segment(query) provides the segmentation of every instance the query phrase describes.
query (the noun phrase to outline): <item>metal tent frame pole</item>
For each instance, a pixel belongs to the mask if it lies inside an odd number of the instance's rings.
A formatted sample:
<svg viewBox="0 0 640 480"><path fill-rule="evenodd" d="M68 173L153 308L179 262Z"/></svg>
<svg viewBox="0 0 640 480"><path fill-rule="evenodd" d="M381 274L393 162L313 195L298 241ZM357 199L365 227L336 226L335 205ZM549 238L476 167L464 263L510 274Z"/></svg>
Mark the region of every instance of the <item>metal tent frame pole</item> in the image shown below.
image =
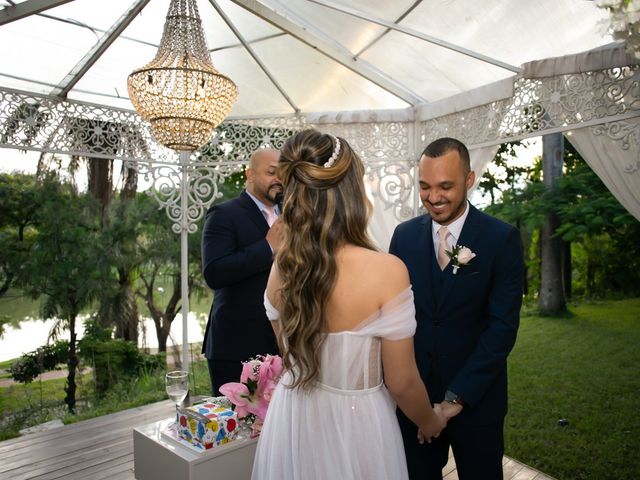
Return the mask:
<svg viewBox="0 0 640 480"><path fill-rule="evenodd" d="M180 197L181 213L181 300L182 326L182 370L189 371L189 351L188 328L189 300L188 272L189 268L188 259L188 237L189 233L188 224L188 194L189 181L188 174L188 167L190 156L189 151L180 151L180 157L181 179L180 183L181 191Z"/></svg>

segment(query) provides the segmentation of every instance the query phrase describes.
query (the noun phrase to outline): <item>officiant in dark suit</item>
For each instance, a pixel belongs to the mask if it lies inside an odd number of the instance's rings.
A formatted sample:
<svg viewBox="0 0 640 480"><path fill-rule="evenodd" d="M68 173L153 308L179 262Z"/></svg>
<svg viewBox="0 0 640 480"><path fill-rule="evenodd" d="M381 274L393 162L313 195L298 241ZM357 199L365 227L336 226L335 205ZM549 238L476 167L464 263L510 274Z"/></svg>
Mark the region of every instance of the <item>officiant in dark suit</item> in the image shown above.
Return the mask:
<svg viewBox="0 0 640 480"><path fill-rule="evenodd" d="M275 212L276 196L283 188L276 174L279 150L260 149L253 153L246 173L247 177L246 189L236 198L210 208L206 216L202 240L202 270L207 285L214 290L214 298L204 336L202 351L207 359L212 387L212 394L217 397L221 385L228 382L239 382L243 362L259 354L278 354L278 349L274 334L265 312L263 297L274 255L280 246L282 225Z"/></svg>
<svg viewBox="0 0 640 480"><path fill-rule="evenodd" d="M429 213L398 225L391 240L390 252L401 258L408 267L415 299L417 326L414 342L418 368L433 401L441 404L449 421L439 438L424 444L417 443L415 427L399 412L399 418L403 434L410 478L424 480L441 479L451 445L460 479L502 479L502 460L504 449L503 429L507 406L507 357L515 344L523 292L523 259L520 235L517 229L477 210L467 201L467 192L474 183L475 175L471 170L468 150L459 140L442 138L433 142L425 149L419 164L420 198Z"/></svg>

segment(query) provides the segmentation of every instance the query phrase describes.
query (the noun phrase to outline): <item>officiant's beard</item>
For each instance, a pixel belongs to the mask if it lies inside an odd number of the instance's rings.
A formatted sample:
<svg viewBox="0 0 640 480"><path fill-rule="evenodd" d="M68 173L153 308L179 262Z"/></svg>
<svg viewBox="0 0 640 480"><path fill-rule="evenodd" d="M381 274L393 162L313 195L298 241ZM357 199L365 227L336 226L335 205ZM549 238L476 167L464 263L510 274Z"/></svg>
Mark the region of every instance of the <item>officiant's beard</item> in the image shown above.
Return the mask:
<svg viewBox="0 0 640 480"><path fill-rule="evenodd" d="M278 182L278 183L271 185L267 191L265 193L265 197L266 197L274 204L278 203L277 202L277 197L278 193L282 193L283 191L282 185Z"/></svg>

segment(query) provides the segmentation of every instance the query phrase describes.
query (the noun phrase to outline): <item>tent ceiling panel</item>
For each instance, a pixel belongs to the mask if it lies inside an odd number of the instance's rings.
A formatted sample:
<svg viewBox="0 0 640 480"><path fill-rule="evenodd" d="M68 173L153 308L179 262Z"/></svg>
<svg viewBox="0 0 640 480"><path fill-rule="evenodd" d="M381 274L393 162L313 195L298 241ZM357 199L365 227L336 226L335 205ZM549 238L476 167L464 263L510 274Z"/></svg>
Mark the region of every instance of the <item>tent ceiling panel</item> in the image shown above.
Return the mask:
<svg viewBox="0 0 640 480"><path fill-rule="evenodd" d="M119 39L112 47L89 71L78 85L79 90L99 92L105 96L90 95L73 91L69 94L69 98L97 103L103 103L124 108L131 108L127 91L127 78L121 71L130 72L143 65L136 58L146 58L145 63L151 60L156 52L155 48L122 39ZM233 68L232 78L239 87L239 99L234 108L232 115L248 115L254 112L244 107L254 104L262 107L261 114L282 113L292 113L292 109L244 49L236 48L216 52L213 59L215 67L225 74L229 75L229 67ZM113 95L121 95L122 99L112 98ZM125 64L121 63L123 58L127 59ZM132 50L140 50L132 55Z"/></svg>
<svg viewBox="0 0 640 480"><path fill-rule="evenodd" d="M124 34L129 37L142 40L157 46L160 44L167 11L169 6L169 2L165 0L151 0L141 13L131 24L127 29ZM237 43L237 39L221 18L217 14L213 8L207 0L197 0L197 4L202 24L205 37L209 48ZM152 58L142 60L140 65L148 63ZM273 29L264 29L269 33L273 33Z"/></svg>
<svg viewBox="0 0 640 480"><path fill-rule="evenodd" d="M537 0L533 2L526 0L512 0L508 2L449 0L436 2L423 2L403 20L402 24L450 42L476 51L511 64L518 65L533 60L584 51L610 42L610 37L602 34L597 22L609 18L606 10L598 8L594 2L583 0Z"/></svg>
<svg viewBox="0 0 640 480"><path fill-rule="evenodd" d="M161 38L168 7L168 1L151 0L147 6L125 32L126 36L158 46ZM239 42L232 32L219 17L208 0L198 0L197 4L203 25L204 32L209 48L214 51L221 48L227 48L231 46L237 46ZM228 1L218 1L217 3L222 6L226 13L242 31L243 35L251 42L262 38L281 33L283 33L278 29L247 12L241 8Z"/></svg>
<svg viewBox="0 0 640 480"><path fill-rule="evenodd" d="M109 0L109 2L97 2L94 0L75 0L43 12L43 14L76 21L82 24L87 25L105 30L111 27L122 14L134 3L130 0ZM108 7L103 6L102 3L108 3Z"/></svg>
<svg viewBox="0 0 640 480"><path fill-rule="evenodd" d="M230 115L235 116L255 115L258 111L257 115L282 114L293 113L293 109L245 49L235 48L222 50L215 53L213 57L215 67L222 72L232 78L238 87L239 94L238 99ZM279 48L270 46L271 40L264 43L270 48L276 48L281 56L288 54ZM278 71L271 70L280 81L280 76Z"/></svg>
<svg viewBox="0 0 640 480"><path fill-rule="evenodd" d="M293 112L293 108L262 71L211 4L217 3L302 113L332 111L394 109L442 99L512 76L513 72L411 36L307 0L197 0L204 30L215 67L238 83L241 95L231 115L275 115ZM493 0L448 0L428 1L406 0L321 0L392 24L402 17L398 25L518 67L525 62L582 51L610 43L611 37L603 34L599 22L608 18L606 10L587 0L516 0L497 2ZM43 12L0 26L0 43L20 47L0 49L0 85L48 94L91 49L96 42L132 4L131 0L74 0ZM126 90L126 78L131 71L148 63L154 56L161 37L169 0L152 0L69 92L71 98L131 109ZM0 7L9 5L8 0L0 0Z"/></svg>
<svg viewBox="0 0 640 480"><path fill-rule="evenodd" d="M215 1L241 32L245 39L251 42L264 37L268 37L277 34L282 33L282 30L270 24L237 5L228 0L217 0ZM205 28L205 35L212 35L207 38L210 49L238 43L238 39L234 35L227 44L215 36L215 31L207 31ZM206 11L208 16L215 17L216 21L222 22L208 0L203 2L201 14Z"/></svg>
<svg viewBox="0 0 640 480"><path fill-rule="evenodd" d="M359 51L384 32L385 28L380 26L357 18L351 17L327 8L313 4L307 0L289 0L285 2L276 0L270 0L265 4L277 6L279 10L286 12L293 20L311 25L354 53ZM413 2L404 0L391 2L383 0L374 0L370 1L345 2L343 3L353 4L359 8L373 9L378 16L383 15L387 18L394 20L410 7Z"/></svg>
<svg viewBox="0 0 640 480"><path fill-rule="evenodd" d="M11 48L4 47L0 49L0 73L6 73L25 78L48 83L55 85L77 64L90 49L97 39L90 30L70 28L65 24L54 22L38 16L32 16L4 26L0 28L0 44ZM38 92L49 93L53 88L42 86L36 87ZM13 82L3 80L2 85L14 88Z"/></svg>
<svg viewBox="0 0 640 480"><path fill-rule="evenodd" d="M373 109L406 108L408 104L348 69L336 63L307 45L301 43L290 37L280 37L255 45L255 50L276 77L278 81L303 111L326 111L358 109L360 105L367 104ZM289 107L288 113L293 113Z"/></svg>
<svg viewBox="0 0 640 480"><path fill-rule="evenodd" d="M404 34L391 31L363 54L363 58L375 65L379 65L387 75L403 79L405 85L430 102L451 96L505 78L513 76L513 72L420 40L415 38L407 38ZM457 71L453 76L451 68L454 64Z"/></svg>
<svg viewBox="0 0 640 480"><path fill-rule="evenodd" d="M15 4L3 10L0 14L0 24L6 24L29 16L42 11L53 8L58 5L65 3L72 0L33 0L28 3Z"/></svg>
<svg viewBox="0 0 640 480"><path fill-rule="evenodd" d="M134 70L141 67L146 63L152 60L155 55L157 48L125 39L119 38L88 71L77 84L75 89L71 90L68 96L69 98L80 99L97 103L102 103L123 108L131 108L131 104L128 99L127 84L127 74ZM96 95L88 96L77 90L91 91L102 94L103 96ZM122 97L122 99L108 98L111 96ZM145 59L141 64L141 59Z"/></svg>

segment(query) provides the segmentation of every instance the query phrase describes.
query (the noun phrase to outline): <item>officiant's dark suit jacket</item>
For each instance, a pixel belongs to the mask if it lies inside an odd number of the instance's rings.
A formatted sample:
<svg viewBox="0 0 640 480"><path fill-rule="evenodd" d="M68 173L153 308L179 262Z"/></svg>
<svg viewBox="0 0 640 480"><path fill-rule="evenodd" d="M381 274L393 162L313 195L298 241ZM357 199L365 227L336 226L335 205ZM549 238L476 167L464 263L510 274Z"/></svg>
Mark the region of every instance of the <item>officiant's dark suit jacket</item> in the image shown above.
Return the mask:
<svg viewBox="0 0 640 480"><path fill-rule="evenodd" d="M503 421L507 408L507 357L515 343L523 292L523 260L520 234L516 228L483 213L469 204L470 209L457 244L470 248L476 255L467 265L461 266L455 275L451 263L441 272L435 255L432 233L432 221L429 215L424 215L403 223L396 228L390 244L390 252L401 258L408 268L415 299L417 327L414 340L417 365L428 390L432 403L442 402L447 389L461 396L466 405L461 413L450 421L458 424L481 425Z"/></svg>
<svg viewBox="0 0 640 480"><path fill-rule="evenodd" d="M207 213L202 239L202 270L207 285L214 290L214 298L205 332L202 351L208 360L238 362L237 378L231 378L225 381L239 382L242 362L258 354L276 354L278 350L273 330L266 316L263 297L272 263L272 251L265 237L269 229L266 219L249 195L244 190L239 197L211 207Z"/></svg>

